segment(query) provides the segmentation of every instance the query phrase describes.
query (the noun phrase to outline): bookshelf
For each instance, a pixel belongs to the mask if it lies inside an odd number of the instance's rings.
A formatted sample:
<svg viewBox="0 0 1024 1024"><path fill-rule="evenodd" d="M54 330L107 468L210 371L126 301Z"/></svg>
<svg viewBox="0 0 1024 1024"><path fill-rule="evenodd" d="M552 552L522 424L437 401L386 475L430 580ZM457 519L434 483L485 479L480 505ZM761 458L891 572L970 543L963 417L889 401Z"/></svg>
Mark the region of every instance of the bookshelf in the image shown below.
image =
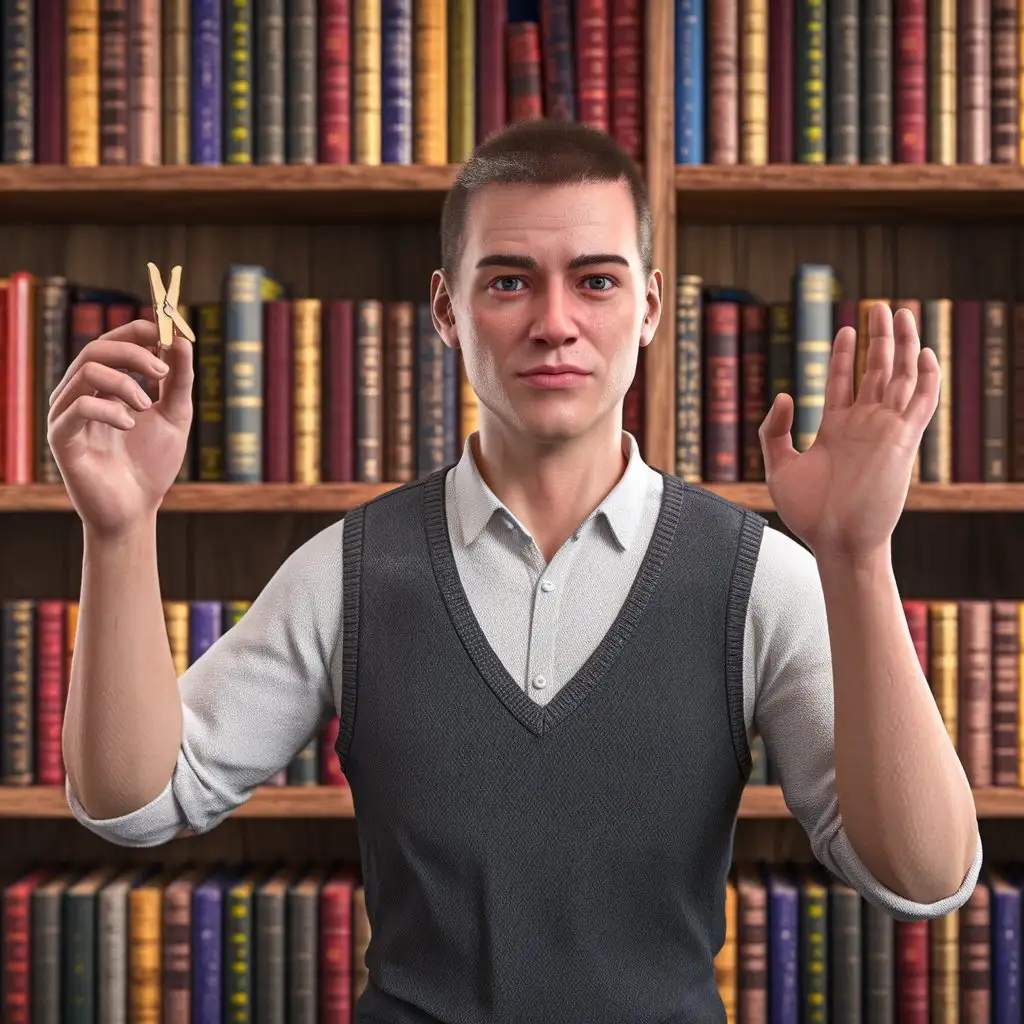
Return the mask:
<svg viewBox="0 0 1024 1024"><path fill-rule="evenodd" d="M645 0L644 170L654 217L654 259L666 283L662 325L646 353L644 456L652 466L673 471L675 462L677 276L688 272L776 299L789 295L791 272L801 260L832 263L852 296L1024 299L1024 165L676 165L674 158L674 5L668 0ZM218 300L226 264L240 258L276 268L299 296L422 298L439 255L436 220L457 165L108 166L0 165L0 275L23 269L145 293L144 263L184 266L183 291L192 304ZM350 508L396 485L388 483L256 484L178 483L168 493L158 525L161 590L167 600L253 599L287 555ZM73 860L157 860L172 864L225 860L322 859L359 858L350 794L340 787L266 786L212 832L153 850L112 848L75 823L60 787L0 787L0 831L16 831L18 842L0 844L0 869L48 858L57 847ZM895 571L905 598L1024 598L1024 482L913 484L894 542ZM0 485L0 598L77 597L80 581L82 529L60 484ZM809 845L776 786L749 787L743 796L736 842L737 859L812 861ZM1024 787L988 787L975 791L988 859L1024 860ZM764 483L707 483L709 489L767 515L780 528Z"/></svg>

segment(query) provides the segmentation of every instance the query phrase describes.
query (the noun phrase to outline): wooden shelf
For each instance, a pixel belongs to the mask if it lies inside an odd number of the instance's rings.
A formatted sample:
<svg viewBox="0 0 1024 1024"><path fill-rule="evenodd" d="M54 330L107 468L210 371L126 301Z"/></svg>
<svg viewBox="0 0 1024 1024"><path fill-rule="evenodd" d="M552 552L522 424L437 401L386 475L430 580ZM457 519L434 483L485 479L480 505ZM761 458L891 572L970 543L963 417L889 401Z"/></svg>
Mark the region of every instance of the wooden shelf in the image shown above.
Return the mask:
<svg viewBox="0 0 1024 1024"><path fill-rule="evenodd" d="M163 503L162 512L344 512L369 499L394 488L396 484L329 483L316 485L278 484L183 483L172 486ZM919 484L911 487L906 506L907 511L937 512L1024 511L1024 483L989 484ZM65 490L61 484L28 484L24 485L0 485L0 512L71 512L72 507ZM737 503L761 512L770 512L772 508L766 484L704 484L706 488Z"/></svg>
<svg viewBox="0 0 1024 1024"><path fill-rule="evenodd" d="M304 221L318 224L331 221L430 218L437 217L458 166L391 165L227 166L125 166L69 167L58 165L0 166L0 222L40 223L44 222L123 223L264 223Z"/></svg>
<svg viewBox="0 0 1024 1024"><path fill-rule="evenodd" d="M236 810L231 817L251 819L307 819L352 818L354 814L351 792L347 787L322 786L300 787L266 787L261 788L248 802ZM72 819L62 787L29 786L25 787L0 787L0 818L41 819ZM791 817L779 787L751 785L743 794L739 815L741 819L781 820ZM1024 789L1008 788L988 788L974 791L979 818L1024 819Z"/></svg>
<svg viewBox="0 0 1024 1024"><path fill-rule="evenodd" d="M682 230L689 223L852 223L941 219L951 221L1005 221L1024 216L1024 167L1012 165L925 165L873 166L815 165L778 165L756 166L705 165L676 166L676 211Z"/></svg>

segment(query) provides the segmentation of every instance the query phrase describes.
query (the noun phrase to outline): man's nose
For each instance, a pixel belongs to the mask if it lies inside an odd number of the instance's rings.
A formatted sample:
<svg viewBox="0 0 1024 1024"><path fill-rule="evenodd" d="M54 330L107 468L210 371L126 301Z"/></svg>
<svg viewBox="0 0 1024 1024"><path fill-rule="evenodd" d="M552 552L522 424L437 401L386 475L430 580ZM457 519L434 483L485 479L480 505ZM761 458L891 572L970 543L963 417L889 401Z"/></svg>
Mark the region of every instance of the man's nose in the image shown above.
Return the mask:
<svg viewBox="0 0 1024 1024"><path fill-rule="evenodd" d="M578 327L575 320L571 299L560 286L556 286L546 290L539 304L538 314L531 333L532 340L541 341L552 346L561 345L576 340L578 333Z"/></svg>

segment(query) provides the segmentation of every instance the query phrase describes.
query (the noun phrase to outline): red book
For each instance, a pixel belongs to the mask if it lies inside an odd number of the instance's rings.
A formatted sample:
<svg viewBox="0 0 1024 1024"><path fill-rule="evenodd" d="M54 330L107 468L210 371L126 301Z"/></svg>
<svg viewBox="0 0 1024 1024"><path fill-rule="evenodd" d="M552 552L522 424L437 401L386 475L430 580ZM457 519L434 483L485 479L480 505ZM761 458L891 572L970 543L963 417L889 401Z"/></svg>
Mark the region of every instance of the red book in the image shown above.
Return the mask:
<svg viewBox="0 0 1024 1024"><path fill-rule="evenodd" d="M66 664L65 651L65 603L61 599L39 600L36 607L35 653L36 665L35 683L36 687L35 723L36 733L36 784L48 786L62 786L65 778L65 769L62 752L62 731L64 716L66 686L65 675Z"/></svg>
<svg viewBox="0 0 1024 1024"><path fill-rule="evenodd" d="M293 404L292 383L293 379L292 356L292 306L288 299L264 301L265 390L264 397L264 456L263 479L270 483L292 482L293 468L292 452Z"/></svg>
<svg viewBox="0 0 1024 1024"><path fill-rule="evenodd" d="M508 25L507 38L507 75L508 121L536 119L543 116L543 104L541 82L541 50L539 25L534 22L516 22Z"/></svg>
<svg viewBox="0 0 1024 1024"><path fill-rule="evenodd" d="M895 158L898 163L921 164L926 163L927 141L927 93L925 0L897 0L895 31L896 58L895 63Z"/></svg>
<svg viewBox="0 0 1024 1024"><path fill-rule="evenodd" d="M323 308L324 324L323 354L324 363L323 478L325 482L346 482L354 480L355 424L356 397L355 388L354 303L350 298L325 301Z"/></svg>
<svg viewBox="0 0 1024 1024"><path fill-rule="evenodd" d="M351 162L350 98L351 94L351 19L350 0L320 0L319 61L319 162L325 164L347 164Z"/></svg>

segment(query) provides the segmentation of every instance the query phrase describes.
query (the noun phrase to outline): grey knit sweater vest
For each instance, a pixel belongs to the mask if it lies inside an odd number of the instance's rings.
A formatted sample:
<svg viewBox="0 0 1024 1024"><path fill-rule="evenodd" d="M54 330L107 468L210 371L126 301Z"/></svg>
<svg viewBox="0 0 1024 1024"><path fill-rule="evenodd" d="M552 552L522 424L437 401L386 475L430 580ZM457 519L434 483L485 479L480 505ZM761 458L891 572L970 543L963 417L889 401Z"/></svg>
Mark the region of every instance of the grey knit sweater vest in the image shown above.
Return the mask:
<svg viewBox="0 0 1024 1024"><path fill-rule="evenodd" d="M612 627L587 662L545 707L533 702L499 662L474 618L456 570L446 522L445 468L356 507L345 519L341 723L336 749L353 795L371 939L365 955L369 981L354 1010L355 1024L700 1024L725 1022L712 962L724 939L724 894L739 800L751 768L743 716L742 665L745 614L765 521L761 517L668 474L657 524L637 577Z"/></svg>

